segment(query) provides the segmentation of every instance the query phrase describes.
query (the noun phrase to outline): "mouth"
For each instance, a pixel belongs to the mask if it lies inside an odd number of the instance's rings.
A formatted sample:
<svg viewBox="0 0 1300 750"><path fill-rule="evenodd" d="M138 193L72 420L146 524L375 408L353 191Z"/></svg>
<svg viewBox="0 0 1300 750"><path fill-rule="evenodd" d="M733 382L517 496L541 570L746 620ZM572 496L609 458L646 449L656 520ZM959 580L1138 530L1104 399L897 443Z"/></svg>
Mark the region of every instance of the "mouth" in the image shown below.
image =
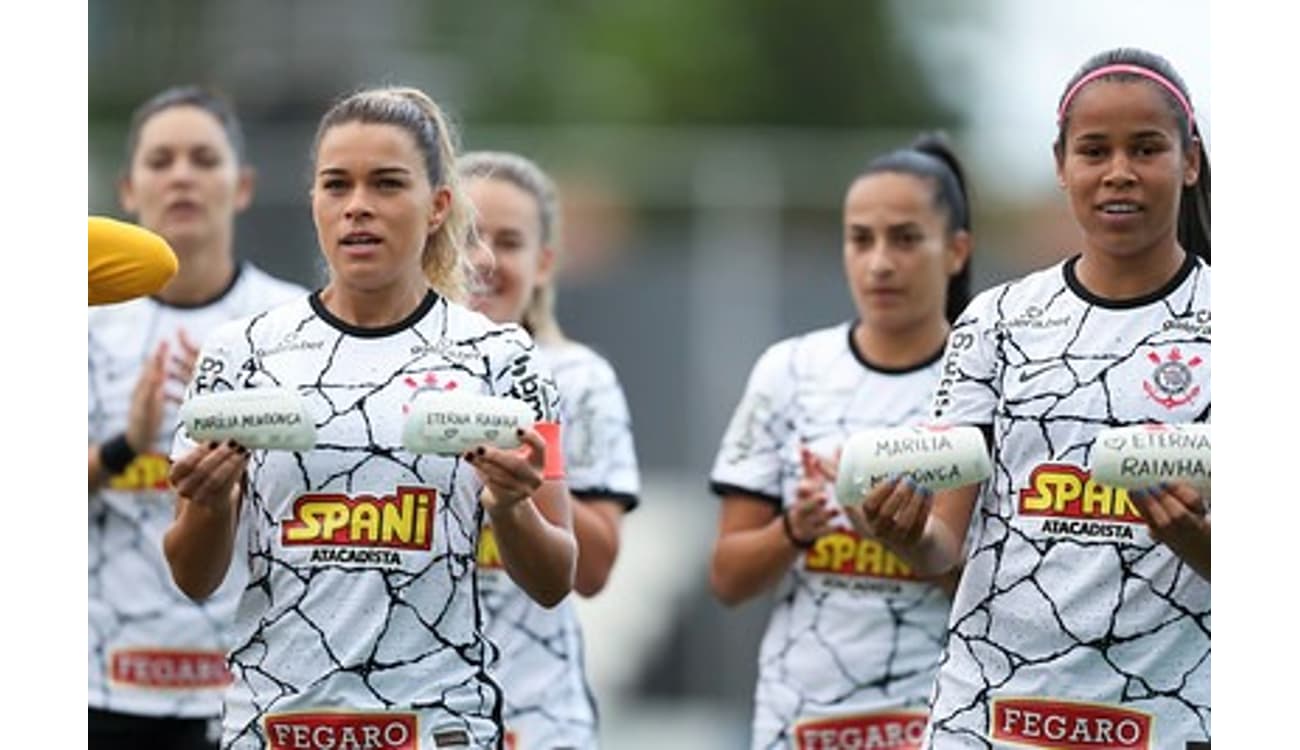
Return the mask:
<svg viewBox="0 0 1300 750"><path fill-rule="evenodd" d="M1144 207L1140 204L1134 201L1124 200L1115 200L1113 201L1106 201L1095 206L1095 210L1104 216L1118 219L1122 219L1132 217L1144 212Z"/></svg>
<svg viewBox="0 0 1300 750"><path fill-rule="evenodd" d="M351 254L367 254L372 251L383 242L382 237L373 233L364 231L353 231L342 236L339 241L340 248Z"/></svg>
<svg viewBox="0 0 1300 750"><path fill-rule="evenodd" d="M174 201L166 205L165 210L166 215L174 217L187 217L195 215L201 212L201 206L198 202L186 199Z"/></svg>

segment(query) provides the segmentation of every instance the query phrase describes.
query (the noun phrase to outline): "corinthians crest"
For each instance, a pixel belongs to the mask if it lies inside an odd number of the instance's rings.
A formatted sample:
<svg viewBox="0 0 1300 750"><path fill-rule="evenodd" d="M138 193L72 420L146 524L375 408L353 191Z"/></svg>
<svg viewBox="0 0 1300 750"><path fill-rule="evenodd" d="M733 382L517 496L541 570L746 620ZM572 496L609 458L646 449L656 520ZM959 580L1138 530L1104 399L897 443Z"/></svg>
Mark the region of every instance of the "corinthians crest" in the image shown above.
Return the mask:
<svg viewBox="0 0 1300 750"><path fill-rule="evenodd" d="M1143 381L1143 387L1148 396L1168 410L1193 402L1200 393L1201 387L1195 383L1195 370L1204 363L1202 358L1194 355L1185 361L1179 348L1175 346L1164 356L1155 351L1148 353L1147 357L1156 366L1151 376Z"/></svg>

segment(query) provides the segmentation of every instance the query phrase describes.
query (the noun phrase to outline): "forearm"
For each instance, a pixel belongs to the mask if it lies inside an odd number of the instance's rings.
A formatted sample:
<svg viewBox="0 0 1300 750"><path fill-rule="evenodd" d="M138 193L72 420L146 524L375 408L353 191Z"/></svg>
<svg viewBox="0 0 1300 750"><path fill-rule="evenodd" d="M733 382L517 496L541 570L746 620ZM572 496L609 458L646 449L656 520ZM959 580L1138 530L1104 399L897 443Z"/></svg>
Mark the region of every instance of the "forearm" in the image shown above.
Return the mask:
<svg viewBox="0 0 1300 750"><path fill-rule="evenodd" d="M1204 535L1203 539L1199 538L1189 544L1177 548L1173 548L1175 553L1199 575L1208 582L1211 578L1211 530L1208 516L1205 520Z"/></svg>
<svg viewBox="0 0 1300 750"><path fill-rule="evenodd" d="M891 550L911 567L914 573L920 576L934 579L942 585L942 578L953 572L962 562L962 540L951 531L943 520L932 515L927 520L923 534L915 544L909 547L891 546Z"/></svg>
<svg viewBox="0 0 1300 750"><path fill-rule="evenodd" d="M577 564L574 587L581 595L589 597L599 593L605 586L619 550L619 532L616 522L586 502L573 498L571 504L573 512L574 534L577 544Z"/></svg>
<svg viewBox="0 0 1300 750"><path fill-rule="evenodd" d="M724 604L735 605L751 598L776 585L789 567L803 551L794 545L786 535L779 515L760 528L729 532L716 543L711 564L710 582L715 594Z"/></svg>
<svg viewBox="0 0 1300 750"><path fill-rule="evenodd" d="M175 520L164 536L163 549L175 583L191 599L202 600L216 590L224 579L232 560L237 521L238 487L231 502L223 507L214 507L178 498L179 512Z"/></svg>
<svg viewBox="0 0 1300 750"><path fill-rule="evenodd" d="M525 499L504 510L490 513L494 533L503 565L510 577L536 601L544 607L554 607L573 589L578 552L574 535L567 529L553 524L544 517L531 499Z"/></svg>

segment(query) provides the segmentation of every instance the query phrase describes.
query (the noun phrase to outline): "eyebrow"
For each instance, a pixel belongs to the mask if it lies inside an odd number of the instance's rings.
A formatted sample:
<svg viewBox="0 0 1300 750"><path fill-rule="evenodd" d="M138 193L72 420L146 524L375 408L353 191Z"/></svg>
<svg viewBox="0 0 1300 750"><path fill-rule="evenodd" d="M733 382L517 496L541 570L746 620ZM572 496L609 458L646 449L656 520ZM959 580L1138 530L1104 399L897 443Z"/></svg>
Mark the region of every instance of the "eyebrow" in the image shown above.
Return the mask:
<svg viewBox="0 0 1300 750"><path fill-rule="evenodd" d="M384 175L388 174L409 175L412 171L404 167L390 166L392 167L381 167L371 171L370 175ZM345 176L349 174L348 170L338 167L326 167L319 170L319 175L324 176Z"/></svg>

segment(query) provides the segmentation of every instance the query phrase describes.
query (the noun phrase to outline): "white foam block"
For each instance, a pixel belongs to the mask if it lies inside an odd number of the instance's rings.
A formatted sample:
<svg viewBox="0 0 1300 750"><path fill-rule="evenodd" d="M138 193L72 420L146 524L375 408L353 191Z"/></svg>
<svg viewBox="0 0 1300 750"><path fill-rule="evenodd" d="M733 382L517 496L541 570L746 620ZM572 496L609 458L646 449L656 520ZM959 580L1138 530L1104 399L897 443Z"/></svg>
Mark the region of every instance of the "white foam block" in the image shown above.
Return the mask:
<svg viewBox="0 0 1300 750"><path fill-rule="evenodd" d="M1092 448L1092 477L1102 484L1129 489L1141 489L1165 482L1186 482L1200 489L1209 489L1211 481L1211 428L1205 423L1151 424L1105 429L1098 434Z"/></svg>
<svg viewBox="0 0 1300 750"><path fill-rule="evenodd" d="M981 430L970 426L947 427L925 426L868 429L853 434L842 447L836 483L836 494L840 504L857 504L872 486L894 475L908 475L920 486L933 490L948 489L981 482L991 476L991 466Z"/></svg>
<svg viewBox="0 0 1300 750"><path fill-rule="evenodd" d="M535 422L531 406L520 400L506 397L431 391L417 396L407 417L403 432L403 446L412 453L450 455L460 454L480 444L489 444L505 449L520 447L517 429L532 429Z"/></svg>
<svg viewBox="0 0 1300 750"><path fill-rule="evenodd" d="M295 390L284 388L256 388L211 393L191 397L181 405L179 415L182 426L193 440L200 442L233 440L249 449L305 451L314 447L316 440L315 426L303 400Z"/></svg>

